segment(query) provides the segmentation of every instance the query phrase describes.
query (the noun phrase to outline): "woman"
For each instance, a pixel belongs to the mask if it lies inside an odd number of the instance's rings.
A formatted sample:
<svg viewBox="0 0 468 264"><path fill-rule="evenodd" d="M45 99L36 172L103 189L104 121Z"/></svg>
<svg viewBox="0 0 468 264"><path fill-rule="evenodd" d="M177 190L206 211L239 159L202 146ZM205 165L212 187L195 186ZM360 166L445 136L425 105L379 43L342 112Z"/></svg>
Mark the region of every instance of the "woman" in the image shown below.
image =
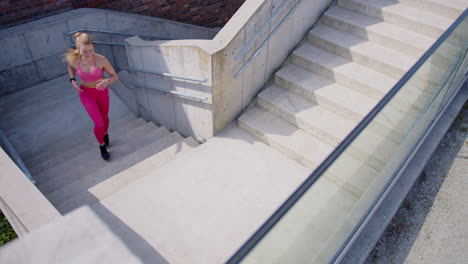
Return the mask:
<svg viewBox="0 0 468 264"><path fill-rule="evenodd" d="M108 85L118 80L118 76L114 69L106 57L94 52L94 47L92 38L89 34L83 33L75 33L76 50L71 49L64 55L68 64L69 79L72 86L79 94L81 102L94 123L94 134L99 144L101 155L104 160L108 160L110 156L106 148L109 144L109 136L107 132L109 125L109 120L108 116L109 108L109 92ZM75 73L79 76L81 80L79 88L75 78ZM104 71L110 75L110 78L104 80Z"/></svg>

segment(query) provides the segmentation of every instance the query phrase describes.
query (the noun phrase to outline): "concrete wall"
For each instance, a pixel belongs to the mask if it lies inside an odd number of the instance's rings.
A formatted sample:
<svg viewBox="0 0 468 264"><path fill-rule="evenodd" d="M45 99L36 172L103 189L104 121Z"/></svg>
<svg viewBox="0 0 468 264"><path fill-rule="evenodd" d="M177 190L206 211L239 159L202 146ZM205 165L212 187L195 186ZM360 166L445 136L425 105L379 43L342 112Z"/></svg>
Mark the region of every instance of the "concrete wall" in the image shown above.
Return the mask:
<svg viewBox="0 0 468 264"><path fill-rule="evenodd" d="M88 28L158 36L176 39L182 38L189 39L197 38L210 39L216 34L216 30L205 28L157 18L97 9L79 9L32 22L27 24L10 28L0 31L0 46L2 46L0 64L0 96L33 86L45 81L50 80L67 73L66 63L62 60L62 55L69 45L73 44L73 37L64 35L68 32L83 28ZM111 62L117 70L128 65L124 46L113 46L96 44L96 52L105 55ZM113 36L106 34L92 33L95 40L123 43L123 39L129 36Z"/></svg>
<svg viewBox="0 0 468 264"><path fill-rule="evenodd" d="M0 208L19 237L46 224L61 216L55 208L30 181L1 148L0 150L0 168L2 168L0 172Z"/></svg>
<svg viewBox="0 0 468 264"><path fill-rule="evenodd" d="M204 141L212 136L212 108L211 55L196 46L210 40L154 41L144 41L137 37L133 37L126 40L129 63L132 68L152 70L158 72L163 72L201 79L206 79L206 82L188 81L175 78L169 78L156 75L140 73L134 73L131 79L135 82L169 91L175 91L193 96L206 97L207 101L199 101L181 97L146 88L130 87L136 97L138 112L144 118L160 124L185 136L191 136L200 141Z"/></svg>
<svg viewBox="0 0 468 264"><path fill-rule="evenodd" d="M172 41L144 41L136 37L127 39L126 43L130 66L147 70L160 71L196 77L204 77L208 79L207 83L199 84L149 76L145 74L136 74L135 79L146 84L169 90L180 90L192 94L201 94L210 98L206 103L200 103L152 91L138 87L139 102L150 119L176 130L186 136L191 135L201 142L213 136L234 120L249 104L264 85L323 12L331 0L247 0L213 40L201 41L186 40ZM233 78L237 73L292 8L297 2L301 2L238 78ZM271 16L283 1L287 2L275 18L271 20L239 60L234 58L250 39ZM197 88L188 88L193 85Z"/></svg>

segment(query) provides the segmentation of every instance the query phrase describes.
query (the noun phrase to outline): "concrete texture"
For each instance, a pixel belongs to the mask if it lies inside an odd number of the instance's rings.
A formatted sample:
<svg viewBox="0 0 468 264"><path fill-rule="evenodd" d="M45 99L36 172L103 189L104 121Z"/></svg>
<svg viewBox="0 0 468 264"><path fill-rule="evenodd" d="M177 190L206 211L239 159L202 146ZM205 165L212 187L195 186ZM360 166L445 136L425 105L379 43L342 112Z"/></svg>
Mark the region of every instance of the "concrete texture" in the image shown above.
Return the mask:
<svg viewBox="0 0 468 264"><path fill-rule="evenodd" d="M397 82L399 80L392 77L388 74L380 73L372 68L368 67L325 50L309 43L305 43L293 52L292 62L311 71L315 72L368 96L377 101L383 98ZM402 91L403 95L396 100L392 100L392 107L401 112L413 115L417 115L418 105L421 109L425 101L421 99L430 97L426 94L420 95L425 92L409 83L403 87Z"/></svg>
<svg viewBox="0 0 468 264"><path fill-rule="evenodd" d="M1 55L2 55L2 60L0 60L0 71L22 65L31 62L32 60L31 54L27 46L23 35L17 35L13 36L6 37L0 40L0 43L3 48Z"/></svg>
<svg viewBox="0 0 468 264"><path fill-rule="evenodd" d="M131 167L130 168L115 175L113 177L98 184L89 189L90 194L91 192L97 199L101 200L110 195L118 190L123 188L131 183L156 170L177 157L191 150L199 145L193 138L187 138L186 140L180 141L150 157Z"/></svg>
<svg viewBox="0 0 468 264"><path fill-rule="evenodd" d="M327 49L340 55L395 78L401 78L411 67L417 60L416 58L408 56L404 54L368 41L366 39L360 38L352 34L323 25L319 25L309 32L309 40L314 44L320 47Z"/></svg>
<svg viewBox="0 0 468 264"><path fill-rule="evenodd" d="M32 28L31 31L25 32L24 35L27 44L33 61L35 61L43 58L62 53L67 49L66 38L69 38L66 34L68 31L67 24L62 22L44 27Z"/></svg>
<svg viewBox="0 0 468 264"><path fill-rule="evenodd" d="M120 82L114 83L112 87L112 88L114 92L125 104L131 111L134 115L139 116L138 107L138 106L134 89L131 89L131 87L124 85L133 79L127 71L122 71L118 73Z"/></svg>
<svg viewBox="0 0 468 264"><path fill-rule="evenodd" d="M23 88L33 86L39 84L41 81L41 77L37 72L35 64L29 63L27 64L18 66L0 71L0 81L2 84L0 94L3 95L13 93L20 90L19 87ZM20 81L22 83L17 83ZM65 72L61 73L64 74Z"/></svg>
<svg viewBox="0 0 468 264"><path fill-rule="evenodd" d="M438 0L414 1L410 0L398 0L396 1L419 9L438 14L438 15L448 17L446 18L456 19L463 11L467 7L467 3L462 0L454 0L450 1Z"/></svg>
<svg viewBox="0 0 468 264"><path fill-rule="evenodd" d="M392 1L386 0L368 1L370 0L340 0L338 2L340 6L353 10L361 12L364 14L382 19L393 24L413 30L434 38L437 38L449 27L453 20L448 18L442 17L430 12L427 12L401 4L396 3Z"/></svg>
<svg viewBox="0 0 468 264"><path fill-rule="evenodd" d="M102 263L103 261L109 263L123 263L127 264L140 263L149 263L162 264L167 262L159 253L150 247L137 235L117 221L119 220L114 220L111 226L109 219L103 220L104 213L94 211L90 208L84 207L66 216L39 229L35 232L27 235L20 239L9 243L0 249L0 258L3 263L13 263L24 264L29 263L48 264L71 263ZM43 243L46 239L47 243Z"/></svg>
<svg viewBox="0 0 468 264"><path fill-rule="evenodd" d="M37 182L37 187L45 194L51 193L55 190L64 186L96 170L97 167L106 167L107 163L99 157L100 155L98 146L97 145L93 148L79 153L71 159L61 163L45 171L34 176ZM112 160L118 160L146 145L170 133L163 127L156 129L155 125L148 124L134 131L128 131L128 134L114 139L115 147L108 150ZM76 166L76 164L87 164L87 166Z"/></svg>
<svg viewBox="0 0 468 264"><path fill-rule="evenodd" d="M74 137L55 142L51 144L40 154L30 159L25 160L26 166L27 164L33 174L40 173L47 169L55 166L62 162L74 157L76 154L96 147L96 140L93 134L86 133L84 132ZM109 134L112 139L114 138L114 134L117 135L123 134L130 130L146 125L146 121L140 118L136 119L132 114L123 117L110 124Z"/></svg>
<svg viewBox="0 0 468 264"><path fill-rule="evenodd" d="M332 152L333 146L325 142L314 136L309 134L275 115L258 107L254 107L244 113L239 119L239 126L290 158L295 160L308 168L312 171Z"/></svg>
<svg viewBox="0 0 468 264"><path fill-rule="evenodd" d="M85 131L81 131L71 139L67 138L49 145L47 149L31 159L25 161L25 163L28 167L31 173L36 175L45 171L49 168L52 168L75 157L79 153L96 149L96 140L93 134L89 134L89 128ZM133 130L145 125L145 121L141 119L135 119L134 116L131 116L132 119L128 119L126 115L125 118L121 118L110 124L109 134L112 140Z"/></svg>
<svg viewBox="0 0 468 264"><path fill-rule="evenodd" d="M360 13L338 6L335 6L324 12L323 23L330 26L347 31L381 45L395 49L410 56L417 57L422 55L430 46L433 41L433 39L417 32L406 29L381 20L380 19L364 15Z"/></svg>
<svg viewBox="0 0 468 264"><path fill-rule="evenodd" d="M176 130L184 136L191 136L199 141L203 141L213 136L212 125L212 91L210 86L211 72L211 65L209 56L205 53L201 52L195 47L174 46L173 42L161 41L151 42L141 40L138 36L127 40L127 51L129 55L129 63L132 68L142 69L207 80L207 82L190 81L181 79L141 73L132 73L134 81L148 86L170 91L176 91L191 96L204 97L208 99L202 102L145 88L132 88L136 93L136 103L144 107L149 119L170 129ZM164 58L168 55L171 59Z"/></svg>
<svg viewBox="0 0 468 264"><path fill-rule="evenodd" d="M358 123L378 102L367 96L315 73L293 64L288 64L275 74L275 83L280 86L286 88L303 97L317 104L325 107L329 110L349 120L354 120ZM387 113L384 118L380 117L371 129L375 129L374 133L379 133L387 135L397 141L402 140L403 134L399 129L398 123L404 114L389 107L386 109Z"/></svg>
<svg viewBox="0 0 468 264"><path fill-rule="evenodd" d="M345 84L349 87L354 89L359 92L363 93L376 100L380 100L391 88L397 81L397 79L392 78L387 75L378 72L335 54L329 52L316 46L307 43L304 44L293 52L293 63L318 73L341 84Z"/></svg>
<svg viewBox="0 0 468 264"><path fill-rule="evenodd" d="M113 162L108 166L104 166L90 173L76 181L72 182L60 189L56 189L54 192L47 195L48 198L62 214L69 212L83 205L87 204L88 198L83 196L90 195L96 200L94 195L87 191L89 189L107 180L112 180L114 176L126 171L127 169L144 165L139 165L142 161L155 156L160 152L177 143L183 141L183 139L176 131L170 134L145 146L134 152ZM124 184L121 184L120 188L110 188L105 190L108 195L124 187L133 181L123 181ZM161 160L167 162L176 157L174 156ZM159 167L153 166L151 170L155 170ZM134 179L138 179L138 175L134 175ZM140 175L141 177L145 175Z"/></svg>
<svg viewBox="0 0 468 264"><path fill-rule="evenodd" d="M358 123L352 120L348 120L330 111L324 107L313 103L296 94L278 86L273 85L262 91L258 96L258 105L267 110L279 116L300 128L316 136L331 145L336 146L345 138Z"/></svg>
<svg viewBox="0 0 468 264"><path fill-rule="evenodd" d="M235 251L308 175L308 170L252 137L237 127L228 127L224 132L156 171L137 181L118 192L104 199L100 204L140 235L166 259L171 263L220 263L226 261L230 256Z"/></svg>

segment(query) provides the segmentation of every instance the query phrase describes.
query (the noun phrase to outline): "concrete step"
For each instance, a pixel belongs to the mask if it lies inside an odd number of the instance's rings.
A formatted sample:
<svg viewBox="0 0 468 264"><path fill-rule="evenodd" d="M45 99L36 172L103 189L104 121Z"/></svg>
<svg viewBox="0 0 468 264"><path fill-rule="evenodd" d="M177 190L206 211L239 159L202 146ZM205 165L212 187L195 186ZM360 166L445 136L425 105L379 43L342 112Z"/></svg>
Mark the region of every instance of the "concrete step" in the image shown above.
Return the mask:
<svg viewBox="0 0 468 264"><path fill-rule="evenodd" d="M407 28L414 31L436 39L450 26L453 21L454 20L402 4L387 0L339 0L338 3L341 7L360 12L366 15L378 18L390 23Z"/></svg>
<svg viewBox="0 0 468 264"><path fill-rule="evenodd" d="M309 33L309 41L313 44L321 48L322 48L377 71L397 79L401 78L413 65L417 60L417 59L400 52L390 49L343 31L321 24L313 28Z"/></svg>
<svg viewBox="0 0 468 264"><path fill-rule="evenodd" d="M279 116L283 119L333 146L337 146L352 130L357 125L356 121L344 118L323 107L308 100L286 89L280 87L276 85L272 85L261 92L258 96L258 105L266 110Z"/></svg>
<svg viewBox="0 0 468 264"><path fill-rule="evenodd" d="M462 0L394 0L398 2L424 11L429 12L455 20L461 14L468 5L466 1Z"/></svg>
<svg viewBox="0 0 468 264"><path fill-rule="evenodd" d="M336 54L332 53L308 43L305 43L293 52L292 62L296 64L344 85L370 97L375 100L379 101L384 97L397 82L397 79L385 75L351 61ZM410 84L406 84L401 91L405 96L393 101L393 107L399 111L413 115L417 115L417 112L424 107L425 102L420 96L422 91Z"/></svg>
<svg viewBox="0 0 468 264"><path fill-rule="evenodd" d="M313 171L332 151L335 147L309 134L284 120L273 114L265 110L258 107L254 107L243 114L238 120L240 127L254 136L290 158L298 162Z"/></svg>
<svg viewBox="0 0 468 264"><path fill-rule="evenodd" d="M239 126L256 137L285 155L313 171L334 150L333 146L299 129L273 114L258 107L254 107L242 115L239 119ZM360 147L363 150L358 150L357 154L355 149L345 153L343 157L348 165L334 167L327 176L332 181L359 197L361 193L365 191L365 187L371 182L377 173L376 166L382 167L382 161L375 160L373 156L367 155L364 151L372 149L366 146ZM356 170L356 173L345 173L347 166ZM372 139L381 138L373 134ZM371 163L368 165L363 163L363 161ZM356 157L362 157L361 161Z"/></svg>
<svg viewBox="0 0 468 264"><path fill-rule="evenodd" d="M387 48L393 49L412 57L419 58L435 41L435 39L418 33L399 26L394 25L376 18L367 16L357 12L337 6L335 6L326 11L321 21L328 26L341 30L371 41ZM444 66L450 65L452 57L456 55L454 46L448 43L442 46L440 51L433 55L434 64Z"/></svg>
<svg viewBox="0 0 468 264"><path fill-rule="evenodd" d="M276 73L275 77L275 82L279 85L288 89L310 100L323 106L337 114L345 118L359 122L375 107L377 101L315 73L293 64L289 64ZM408 115L396 110L391 105L387 105L377 117L371 128L376 133L389 137L399 143L403 138L415 115Z"/></svg>
<svg viewBox="0 0 468 264"><path fill-rule="evenodd" d="M292 62L296 64L319 74L344 85L357 91L367 95L375 100L380 100L393 86L398 80L377 72L367 67L360 65L340 56L317 47L309 43L305 43L293 52Z"/></svg>
<svg viewBox="0 0 468 264"><path fill-rule="evenodd" d="M7 127L17 127L21 128L21 125L24 125L24 121L38 113L45 112L53 113L55 109L63 108L68 106L74 103L77 99L77 94L70 95L56 98L43 97L43 101L35 102L32 105L24 106L21 104L11 108L2 113L2 126ZM17 100L13 100L14 103ZM10 134L15 132L9 132Z"/></svg>
<svg viewBox="0 0 468 264"><path fill-rule="evenodd" d="M47 197L60 213L64 214L85 204L91 204L121 189L152 171L157 169L171 160L178 154L174 149L174 146L182 147L184 140L176 131L130 154L112 162L111 166L100 169L47 195ZM95 187L101 191L101 196L96 196L89 190ZM172 145L172 155L168 154L170 151ZM185 146L186 151L189 148ZM145 170L146 174L142 174ZM141 173L134 173L139 171Z"/></svg>
<svg viewBox="0 0 468 264"><path fill-rule="evenodd" d="M324 106L336 113L346 118L359 121L377 104L377 101L369 97L318 74L297 65L291 63L284 67L275 74L275 83L296 93L316 103Z"/></svg>
<svg viewBox="0 0 468 264"><path fill-rule="evenodd" d="M52 168L36 176L37 187L46 195L92 172L101 167L105 167L110 165L114 159L118 159L133 152L142 147L161 138L169 133L163 126L156 129L154 125L148 122L148 124L133 131L129 131L129 134L121 137L115 138L112 146L109 150L111 157L110 161L105 161L101 158L98 146L96 149L80 153L75 157L66 162Z"/></svg>
<svg viewBox="0 0 468 264"><path fill-rule="evenodd" d="M152 171L156 170L172 160L190 151L198 146L200 144L194 139L190 137L178 142L141 162L118 174L109 179L98 184L89 189L89 192L93 194L97 198L101 200L119 190L143 177Z"/></svg>
<svg viewBox="0 0 468 264"><path fill-rule="evenodd" d="M309 170L256 139L243 130L232 124L215 137L164 166L92 206L104 208L110 216L119 220L128 228L135 232L162 255L170 263L224 263L252 235L310 174Z"/></svg>
<svg viewBox="0 0 468 264"><path fill-rule="evenodd" d="M350 156L350 151L346 151L340 155L337 160L333 165L329 167L329 172L325 174L327 178L350 192L360 198L368 189L368 185L369 187L380 172L374 168L370 166L366 163L351 155Z"/></svg>
<svg viewBox="0 0 468 264"><path fill-rule="evenodd" d="M392 24L373 17L367 16L355 11L340 7L341 6L334 6L325 12L321 21L326 25L348 32L365 39L371 40L371 41L414 57L418 58L431 46L435 39L401 27Z"/></svg>
<svg viewBox="0 0 468 264"><path fill-rule="evenodd" d="M73 157L78 153L84 152L96 148L97 142L91 128L89 128L85 131L80 131L78 135L62 141L41 153L42 154L25 162L29 170L33 176L57 165ZM132 129L142 126L147 123L143 119L134 117L133 115L129 115L114 122L111 122L109 130L109 135L111 142L113 139L113 135L120 135L126 133Z"/></svg>
<svg viewBox="0 0 468 264"><path fill-rule="evenodd" d="M10 141L22 158L26 160L38 155L52 143L68 138L85 128L91 126L92 122L81 103L77 94L75 92L74 96L66 100L53 100L45 107L32 111L26 106L20 105L9 110L15 112L29 112L29 114L22 116L17 116L13 118L3 119L7 117L0 116L0 123ZM109 91L110 95L110 108L109 117L111 120L118 119L130 113L129 109L122 102L112 91ZM50 90L55 91L55 86L59 86L63 89L63 83L52 83L50 87L38 86L43 89L42 93L49 93Z"/></svg>
<svg viewBox="0 0 468 264"><path fill-rule="evenodd" d="M417 59L407 55L371 42L367 40L337 29L323 25L319 25L309 32L309 41L314 45L334 53L343 57L396 79L400 79L413 65ZM423 67L415 74L411 77L412 85L421 90L417 97L429 98L430 94L425 91L432 91L439 84L442 77L445 72L436 65L431 63L430 67ZM417 110L421 110L424 105L417 105Z"/></svg>
<svg viewBox="0 0 468 264"><path fill-rule="evenodd" d="M68 85L68 74L56 78L26 89L4 96L0 97L0 111L2 116L10 114L14 109L16 113L18 109L32 109L32 107L47 107L48 104L52 102L61 101L66 98L75 97L76 93L72 87Z"/></svg>

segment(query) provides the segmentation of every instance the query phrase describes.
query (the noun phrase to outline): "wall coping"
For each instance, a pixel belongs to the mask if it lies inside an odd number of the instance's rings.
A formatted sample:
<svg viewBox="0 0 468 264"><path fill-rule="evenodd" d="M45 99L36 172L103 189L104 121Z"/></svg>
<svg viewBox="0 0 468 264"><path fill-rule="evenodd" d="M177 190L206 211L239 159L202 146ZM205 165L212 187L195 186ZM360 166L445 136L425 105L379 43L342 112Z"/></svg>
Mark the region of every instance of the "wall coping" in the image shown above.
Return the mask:
<svg viewBox="0 0 468 264"><path fill-rule="evenodd" d="M0 207L19 237L52 221L61 215L56 209L6 154L3 149L0 149L0 166L2 169L0 173Z"/></svg>

